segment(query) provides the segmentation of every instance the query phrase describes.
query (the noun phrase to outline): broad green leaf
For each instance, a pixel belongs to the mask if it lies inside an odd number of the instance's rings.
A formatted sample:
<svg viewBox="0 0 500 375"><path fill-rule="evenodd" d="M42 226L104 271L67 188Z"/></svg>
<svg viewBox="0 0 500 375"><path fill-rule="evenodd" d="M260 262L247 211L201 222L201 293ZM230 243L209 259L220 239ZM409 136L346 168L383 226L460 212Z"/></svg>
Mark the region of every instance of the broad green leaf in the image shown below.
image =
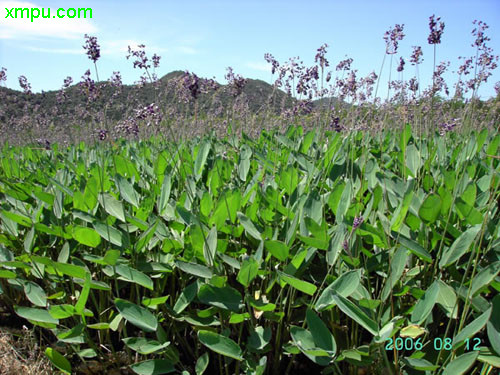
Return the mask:
<svg viewBox="0 0 500 375"><path fill-rule="evenodd" d="M485 326L489 319L492 311L492 306L477 318L462 329L453 339L452 345L454 349L455 349L463 345L465 340L473 336L478 332Z"/></svg>
<svg viewBox="0 0 500 375"><path fill-rule="evenodd" d="M215 258L215 256L217 248L217 229L214 225L210 230L203 245L203 254L208 266L213 266Z"/></svg>
<svg viewBox="0 0 500 375"><path fill-rule="evenodd" d="M195 276L210 279L213 275L212 270L209 268L203 265L195 263L191 263L179 261L175 261L175 265L184 272L191 274Z"/></svg>
<svg viewBox="0 0 500 375"><path fill-rule="evenodd" d="M47 310L25 307L15 306L14 308L17 315L28 320L37 322L55 324L59 324L59 321L51 316Z"/></svg>
<svg viewBox="0 0 500 375"><path fill-rule="evenodd" d="M228 357L233 358L239 361L243 361L242 353L241 349L237 343L225 336L216 333L211 331L204 330L200 330L198 333L198 337L201 343L211 350L217 353Z"/></svg>
<svg viewBox="0 0 500 375"><path fill-rule="evenodd" d="M439 289L438 295L436 301L445 311L447 316L450 318L456 319L458 314L458 310L457 297L455 292L453 288L446 283L438 279Z"/></svg>
<svg viewBox="0 0 500 375"><path fill-rule="evenodd" d="M360 283L361 277L361 269L346 272L342 275L325 289L320 296L316 303L315 308L318 312L329 308L334 306L335 302L333 297L337 294L339 294L344 297L350 296L358 287Z"/></svg>
<svg viewBox="0 0 500 375"><path fill-rule="evenodd" d="M155 332L157 328L158 324L156 317L147 309L122 299L116 298L115 301L115 305L120 313L125 319L139 328L147 332Z"/></svg>
<svg viewBox="0 0 500 375"><path fill-rule="evenodd" d="M116 179L120 194L123 198L126 201L134 206L134 207L139 208L139 203L138 199L139 195L135 190L132 185L128 180L124 178L117 174Z"/></svg>
<svg viewBox="0 0 500 375"><path fill-rule="evenodd" d="M255 259L253 256L243 261L243 262L237 276L237 281L245 287L248 287L252 281L257 275L259 267L259 263Z"/></svg>
<svg viewBox="0 0 500 375"><path fill-rule="evenodd" d="M304 355L314 362L322 366L325 366L329 364L331 359L330 353L324 350L316 348L313 336L310 331L307 330L300 327L290 326L290 332L291 336L294 343Z"/></svg>
<svg viewBox="0 0 500 375"><path fill-rule="evenodd" d="M100 244L101 238L98 233L94 230L90 228L84 227L74 227L72 236L75 240L84 245L95 248Z"/></svg>
<svg viewBox="0 0 500 375"><path fill-rule="evenodd" d="M415 339L428 331L424 328L419 325L414 324L410 324L410 325L405 327L401 329L399 336L404 338L409 337Z"/></svg>
<svg viewBox="0 0 500 375"><path fill-rule="evenodd" d="M438 294L440 289L438 281L434 281L424 294L418 301L415 305L411 315L411 323L421 325L425 320L431 312L437 300Z"/></svg>
<svg viewBox="0 0 500 375"><path fill-rule="evenodd" d="M500 262L496 262L484 268L476 275L472 281L471 286L471 291L470 293L472 297L479 291L483 288L488 286L493 280L500 272Z"/></svg>
<svg viewBox="0 0 500 375"><path fill-rule="evenodd" d="M284 243L280 241L276 240L268 240L264 242L266 250L267 250L276 258L281 261L285 261L288 257L289 253L289 247Z"/></svg>
<svg viewBox="0 0 500 375"><path fill-rule="evenodd" d="M104 239L115 245L120 247L125 244L125 239L121 231L109 225L97 221L93 223L93 225L97 233Z"/></svg>
<svg viewBox="0 0 500 375"><path fill-rule="evenodd" d="M125 222L125 213L123 203L117 200L111 195L107 193L99 193L99 202L106 212L112 216L117 218L123 222Z"/></svg>
<svg viewBox="0 0 500 375"><path fill-rule="evenodd" d="M500 294L497 294L492 301L492 312L490 321L487 324L487 334L492 348L498 355L500 352Z"/></svg>
<svg viewBox="0 0 500 375"><path fill-rule="evenodd" d="M173 308L174 312L178 314L180 314L193 300L196 296L198 292L198 284L199 283L195 282L189 285L185 288L183 289L176 302Z"/></svg>
<svg viewBox="0 0 500 375"><path fill-rule="evenodd" d="M71 374L72 370L72 368L70 362L62 355L57 351L52 348L47 348L45 351L46 356L47 356L53 365L61 371L66 374Z"/></svg>
<svg viewBox="0 0 500 375"><path fill-rule="evenodd" d="M140 354L146 355L154 353L159 351L169 346L170 342L161 343L155 340L148 339L143 337L129 337L121 340L129 347Z"/></svg>
<svg viewBox="0 0 500 375"><path fill-rule="evenodd" d="M334 302L339 308L342 311L348 316L359 324L363 327L374 336L378 335L379 328L376 322L370 318L357 306L346 298L340 295L335 295L333 298Z"/></svg>
<svg viewBox="0 0 500 375"><path fill-rule="evenodd" d="M439 369L439 366L435 365L427 360L420 358L405 357L404 360L410 367L416 370L423 371L431 371Z"/></svg>
<svg viewBox="0 0 500 375"><path fill-rule="evenodd" d="M196 375L203 375L203 374L207 368L209 363L209 357L208 353L204 353L204 354L200 356L197 360L195 367L195 369Z"/></svg>
<svg viewBox="0 0 500 375"><path fill-rule="evenodd" d="M166 359L154 359L152 360L148 360L140 362L130 365L130 367L136 374L143 375L158 375L170 373L175 372L175 368L173 363Z"/></svg>
<svg viewBox="0 0 500 375"><path fill-rule="evenodd" d="M382 290L382 301L385 301L389 296L394 287L399 280L405 268L408 256L408 250L404 247L398 247L390 261L390 270L389 277L385 280L385 284Z"/></svg>
<svg viewBox="0 0 500 375"><path fill-rule="evenodd" d="M467 372L472 366L475 362L479 354L479 351L473 351L461 355L452 360L444 369L443 375L461 375Z"/></svg>
<svg viewBox="0 0 500 375"><path fill-rule="evenodd" d="M337 348L335 340L333 336L325 323L321 319L319 316L314 313L311 309L306 309L306 319L308 326L313 338L315 344L317 348L323 349L331 354L332 358L336 354Z"/></svg>
<svg viewBox="0 0 500 375"><path fill-rule="evenodd" d="M154 224L149 227L145 232L140 235L136 243L135 247L137 252L142 252L142 251L149 243L153 237L156 231L159 221L160 220L155 220Z"/></svg>
<svg viewBox="0 0 500 375"><path fill-rule="evenodd" d="M90 289L91 277L90 273L86 273L85 282L79 298L75 306L75 309L76 313L81 314L83 313L87 300L89 296Z"/></svg>
<svg viewBox="0 0 500 375"><path fill-rule="evenodd" d="M439 267L443 268L447 267L457 261L460 257L466 253L473 242L475 238L481 229L481 225L479 224L470 228L461 234L453 243L450 248L446 249L443 253L442 257L439 263Z"/></svg>
<svg viewBox="0 0 500 375"><path fill-rule="evenodd" d="M161 188L160 196L157 205L158 211L161 216L163 216L167 207L171 189L171 178L170 174L166 174L163 181Z"/></svg>
<svg viewBox="0 0 500 375"><path fill-rule="evenodd" d="M296 278L283 272L277 271L280 278L280 279L284 281L294 288L301 291L302 292L312 296L316 292L317 288L315 285L308 282Z"/></svg>
<svg viewBox="0 0 500 375"><path fill-rule="evenodd" d="M24 291L28 299L35 305L41 307L47 307L47 297L43 289L37 284L33 282L29 281L22 282L24 289Z"/></svg>
<svg viewBox="0 0 500 375"><path fill-rule="evenodd" d="M421 205L419 209L418 214L421 219L428 224L434 223L438 217L440 213L441 207L442 202L440 196L434 193L429 195L428 195Z"/></svg>
<svg viewBox="0 0 500 375"><path fill-rule="evenodd" d="M62 304L60 305L54 305L50 306L49 310L49 314L55 319L64 319L72 316L76 314L76 310L74 306L72 305L66 304Z"/></svg>
<svg viewBox="0 0 500 375"><path fill-rule="evenodd" d="M207 284L203 284L200 288L197 295L200 302L224 309L229 310L234 312L238 312L241 310L242 302L242 298L240 293L235 289L229 286L221 287L217 287Z"/></svg>
<svg viewBox="0 0 500 375"><path fill-rule="evenodd" d="M252 349L257 351L264 350L267 345L269 345L272 335L270 327L263 328L265 327L258 326L250 335L248 342L248 346Z"/></svg>
<svg viewBox="0 0 500 375"><path fill-rule="evenodd" d="M199 180L202 174L204 166L205 166L208 155L210 151L211 145L209 140L206 140L199 146L198 151L194 165L194 169L196 180L197 181Z"/></svg>
<svg viewBox="0 0 500 375"><path fill-rule="evenodd" d="M424 249L420 244L413 240L405 236L400 233L392 232L392 237L396 239L402 245L412 252L413 254L417 256L421 259L429 263L433 262L431 254Z"/></svg>
<svg viewBox="0 0 500 375"><path fill-rule="evenodd" d="M243 226L245 230L249 235L258 240L262 240L262 238L261 234L257 229L251 220L241 212L238 212L237 215L240 222Z"/></svg>
<svg viewBox="0 0 500 375"><path fill-rule="evenodd" d="M135 283L144 287L151 290L154 290L153 286L153 282L151 278L145 274L135 269L125 265L119 265L115 267L116 273L118 273L124 280Z"/></svg>

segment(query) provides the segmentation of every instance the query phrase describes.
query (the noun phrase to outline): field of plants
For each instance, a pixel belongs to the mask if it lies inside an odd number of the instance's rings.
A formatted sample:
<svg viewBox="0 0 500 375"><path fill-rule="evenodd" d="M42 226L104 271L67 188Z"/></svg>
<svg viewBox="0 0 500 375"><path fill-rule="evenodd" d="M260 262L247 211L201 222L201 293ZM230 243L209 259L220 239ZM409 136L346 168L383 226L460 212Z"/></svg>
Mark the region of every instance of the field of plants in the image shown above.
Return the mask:
<svg viewBox="0 0 500 375"><path fill-rule="evenodd" d="M476 75L468 85L473 97L465 101L462 90L450 101L437 95L447 89L436 67L432 87L421 94L407 82L391 83L397 92L384 103L370 102L377 75L358 80L347 59L339 64L341 74L330 89L323 89L323 71L328 65L325 45L317 51L315 69L279 63L266 53L266 58L281 76L273 88L289 88L306 99L291 97L278 114L271 105L253 113L245 105L245 80L228 70L227 101L218 111L203 110L197 100L215 84L188 72L165 87L150 72L152 62L157 67L159 56L149 60L143 50L130 51L153 91L156 102L115 123L107 116L108 104L92 106L100 95L112 101L118 96L102 94L106 87L90 79L90 70L81 83L86 101L71 126L30 107L29 83L20 79L26 96L24 116L4 118L4 140L0 155L0 325L25 329L47 357L53 372L68 374L254 374L498 374L500 361L500 169L499 97L483 103L474 96L480 83L486 81L498 58L492 55L489 64L476 60ZM391 60L404 33L401 25L386 33L387 55ZM165 91L173 88L180 106L163 111L157 104ZM85 50L97 69L99 47L95 38L86 36ZM435 45L443 30L432 16L428 42ZM473 34L484 42L486 25L480 23ZM63 102L70 83L66 83L58 98ZM477 44L479 52L492 54L485 45Z"/></svg>

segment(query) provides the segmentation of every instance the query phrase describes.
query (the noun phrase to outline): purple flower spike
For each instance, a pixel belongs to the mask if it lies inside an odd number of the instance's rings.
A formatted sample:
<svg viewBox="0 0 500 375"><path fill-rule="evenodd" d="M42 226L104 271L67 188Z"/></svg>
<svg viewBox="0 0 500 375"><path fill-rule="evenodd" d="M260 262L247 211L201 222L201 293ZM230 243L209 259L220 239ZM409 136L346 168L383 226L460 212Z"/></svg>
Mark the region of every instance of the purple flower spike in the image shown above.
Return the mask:
<svg viewBox="0 0 500 375"><path fill-rule="evenodd" d="M443 33L445 25L444 22L440 22L441 17L437 17L435 20L435 15L432 15L429 19L429 23L430 33L428 37L428 43L431 44L440 44L441 42L441 37ZM439 26L438 27L438 23L439 21Z"/></svg>
<svg viewBox="0 0 500 375"><path fill-rule="evenodd" d="M83 47L86 51L86 53L90 60L92 60L95 64L97 61L100 57L100 47L98 43L97 44L97 39L96 37L85 34L85 36L84 36L86 40L85 44Z"/></svg>
<svg viewBox="0 0 500 375"><path fill-rule="evenodd" d="M360 217L355 217L353 223L353 229L357 229L363 222L364 220L362 216L358 216Z"/></svg>

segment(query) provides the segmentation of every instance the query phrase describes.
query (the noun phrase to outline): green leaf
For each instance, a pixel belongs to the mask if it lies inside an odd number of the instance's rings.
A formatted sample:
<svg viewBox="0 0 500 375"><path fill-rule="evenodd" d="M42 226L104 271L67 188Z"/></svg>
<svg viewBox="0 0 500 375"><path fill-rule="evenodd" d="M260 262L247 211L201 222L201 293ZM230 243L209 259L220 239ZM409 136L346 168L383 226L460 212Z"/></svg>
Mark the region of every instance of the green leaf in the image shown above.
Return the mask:
<svg viewBox="0 0 500 375"><path fill-rule="evenodd" d="M168 174L166 174L163 181L161 188L160 196L157 204L158 204L157 208L160 215L162 216L164 215L168 205L168 202L171 190L171 176Z"/></svg>
<svg viewBox="0 0 500 375"><path fill-rule="evenodd" d="M202 265L195 263L190 263L179 261L175 261L175 265L181 270L184 272L191 274L195 276L204 278L208 279L212 277L213 273L211 269L203 265Z"/></svg>
<svg viewBox="0 0 500 375"><path fill-rule="evenodd" d="M438 281L434 281L424 294L419 300L416 304L413 310L411 317L411 322L419 325L425 321L425 320L431 312L437 300L438 294L440 289Z"/></svg>
<svg viewBox="0 0 500 375"><path fill-rule="evenodd" d="M207 157L210 151L211 145L209 140L204 140L202 144L199 147L194 166L194 169L196 181L198 181L202 175L203 169L206 163Z"/></svg>
<svg viewBox="0 0 500 375"><path fill-rule="evenodd" d="M309 283L309 282L298 279L292 276L279 271L277 271L278 275L279 275L280 279L284 281L294 288L312 296L316 292L317 288L314 284Z"/></svg>
<svg viewBox="0 0 500 375"><path fill-rule="evenodd" d="M115 305L120 313L125 319L139 328L147 332L152 332L156 331L158 324L156 317L148 310L142 307L122 299L116 298L115 301Z"/></svg>
<svg viewBox="0 0 500 375"><path fill-rule="evenodd" d="M208 353L204 353L203 355L198 358L196 363L195 368L196 375L201 375L204 373L208 366L209 362L209 357Z"/></svg>
<svg viewBox="0 0 500 375"><path fill-rule="evenodd" d="M497 354L500 353L500 294L497 294L492 301L492 312L490 321L487 324L487 334L492 348Z"/></svg>
<svg viewBox="0 0 500 375"><path fill-rule="evenodd" d="M155 220L155 223L148 228L145 232L141 234L136 243L136 250L137 252L141 252L149 243L153 237L156 231L159 221L160 220Z"/></svg>
<svg viewBox="0 0 500 375"><path fill-rule="evenodd" d="M120 201L116 200L112 195L105 193L99 193L99 202L106 212L112 216L117 218L123 222L125 222L125 213L123 205Z"/></svg>
<svg viewBox="0 0 500 375"><path fill-rule="evenodd" d="M452 360L444 369L443 375L461 375L467 372L472 366L475 362L479 354L479 351L473 351L461 355Z"/></svg>
<svg viewBox="0 0 500 375"><path fill-rule="evenodd" d="M70 362L63 356L57 351L52 348L47 348L45 351L46 356L47 356L53 365L61 371L66 374L71 374L72 370L72 368Z"/></svg>
<svg viewBox="0 0 500 375"><path fill-rule="evenodd" d="M441 259L439 263L439 267L443 268L447 267L452 264L456 261L463 255L467 252L481 228L479 224L470 228L461 234L453 243L451 247L445 250Z"/></svg>
<svg viewBox="0 0 500 375"><path fill-rule="evenodd" d="M101 222L95 221L93 225L97 233L104 239L117 246L121 247L125 244L125 240L122 232L115 228Z"/></svg>
<svg viewBox="0 0 500 375"><path fill-rule="evenodd" d="M174 312L178 314L180 314L189 304L196 296L198 292L198 284L199 283L195 282L187 286L187 287L183 289L176 302L173 308Z"/></svg>
<svg viewBox="0 0 500 375"><path fill-rule="evenodd" d="M72 305L67 304L63 304L61 305L54 305L50 306L49 310L49 314L55 319L64 319L72 316L76 314L76 310L74 306Z"/></svg>
<svg viewBox="0 0 500 375"><path fill-rule="evenodd" d="M374 336L378 335L379 328L376 322L371 319L357 306L353 303L347 299L340 295L335 295L333 298L334 302L339 308L342 311L348 316L362 326Z"/></svg>
<svg viewBox="0 0 500 375"><path fill-rule="evenodd" d="M140 354L147 355L157 352L169 346L170 342L161 343L155 340L148 339L143 337L129 337L121 340L129 347Z"/></svg>
<svg viewBox="0 0 500 375"><path fill-rule="evenodd" d="M386 280L384 286L382 290L382 301L385 301L389 296L394 287L399 280L403 272L407 261L408 255L408 250L403 247L398 247L391 259L391 264L390 266L391 270L389 276Z"/></svg>
<svg viewBox="0 0 500 375"><path fill-rule="evenodd" d="M334 338L327 326L309 307L306 311L306 320L316 346L317 347L331 353L331 357L335 356L337 349L336 343Z"/></svg>
<svg viewBox="0 0 500 375"><path fill-rule="evenodd" d="M405 236L400 233L392 232L392 237L396 239L402 245L412 252L413 254L417 256L421 259L429 263L433 262L431 254L426 251L422 246L415 241Z"/></svg>
<svg viewBox="0 0 500 375"><path fill-rule="evenodd" d="M59 321L51 316L47 310L26 307L22 307L16 306L14 308L17 315L28 320L43 323L55 324L59 324Z"/></svg>
<svg viewBox="0 0 500 375"><path fill-rule="evenodd" d="M242 353L241 349L237 343L230 339L222 335L210 331L204 330L200 330L198 333L198 337L201 343L211 350L217 353L228 357L233 358L239 361L243 361Z"/></svg>
<svg viewBox="0 0 500 375"><path fill-rule="evenodd" d="M207 237L205 242L203 245L203 251L204 257L207 263L210 267L214 265L215 256L217 248L217 229L214 225L210 230Z"/></svg>
<svg viewBox="0 0 500 375"><path fill-rule="evenodd" d="M333 297L338 294L344 297L350 296L358 287L360 283L361 277L361 269L346 272L326 288L322 293L316 303L315 308L318 312L329 308L334 306L335 302Z"/></svg>
<svg viewBox="0 0 500 375"><path fill-rule="evenodd" d="M320 365L325 366L329 364L331 359L330 355L327 351L320 349L316 348L313 336L310 331L307 330L300 327L290 326L290 332L291 336L294 343L304 355L314 362Z"/></svg>
<svg viewBox="0 0 500 375"><path fill-rule="evenodd" d="M252 281L258 274L259 264L254 257L249 257L248 259L244 260L238 273L237 277L237 281L245 287L248 287Z"/></svg>
<svg viewBox="0 0 500 375"><path fill-rule="evenodd" d="M245 230L249 235L258 240L262 240L262 238L261 234L257 229L251 220L241 212L238 212L237 215L240 222L243 226Z"/></svg>
<svg viewBox="0 0 500 375"><path fill-rule="evenodd" d="M90 289L91 277L90 273L87 272L85 278L85 282L79 298L75 306L75 312L81 315L83 312L87 301L89 296Z"/></svg>
<svg viewBox="0 0 500 375"><path fill-rule="evenodd" d="M28 299L35 305L41 307L46 307L47 303L47 297L43 289L37 284L33 282L29 281L24 281L22 282L24 289L24 291Z"/></svg>
<svg viewBox="0 0 500 375"><path fill-rule="evenodd" d="M124 280L135 283L144 287L151 290L154 290L153 286L153 282L151 278L145 274L133 268L129 267L125 265L118 265L115 269L116 271Z"/></svg>
<svg viewBox="0 0 500 375"><path fill-rule="evenodd" d="M240 312L242 305L242 298L239 292L235 289L229 286L221 287L217 287L207 284L201 286L197 295L200 302L224 309L229 310L235 312Z"/></svg>
<svg viewBox="0 0 500 375"><path fill-rule="evenodd" d="M418 214L421 219L428 224L434 223L438 217L440 213L441 207L442 202L440 196L437 194L433 193L427 196L427 197L420 206Z"/></svg>
<svg viewBox="0 0 500 375"><path fill-rule="evenodd" d="M72 235L75 240L84 245L95 248L100 244L101 238L98 233L94 230L86 227L77 226L73 228L73 233Z"/></svg>
<svg viewBox="0 0 500 375"><path fill-rule="evenodd" d="M500 272L500 262L496 262L491 264L487 267L483 268L473 279L471 285L471 290L470 294L473 298L476 293L480 291L482 288L487 287Z"/></svg>
<svg viewBox="0 0 500 375"><path fill-rule="evenodd" d="M439 286L439 292L436 301L444 310L449 318L456 319L458 314L457 296L453 288L441 280L438 280Z"/></svg>
<svg viewBox="0 0 500 375"><path fill-rule="evenodd" d="M486 310L486 311L473 321L461 330L453 339L452 345L454 350L463 345L464 341L469 338L473 336L478 332L485 326L489 319L492 311L492 307Z"/></svg>
<svg viewBox="0 0 500 375"><path fill-rule="evenodd" d="M136 374L143 375L158 375L170 373L175 372L174 364L170 361L165 359L155 359L153 360L148 360L140 362L130 365L130 367Z"/></svg>
<svg viewBox="0 0 500 375"><path fill-rule="evenodd" d="M126 201L134 206L134 207L139 208L139 204L138 199L139 194L135 190L130 182L126 179L119 175L117 175L116 178L120 194L123 198Z"/></svg>
<svg viewBox="0 0 500 375"><path fill-rule="evenodd" d="M285 261L288 257L289 253L289 247L284 243L280 241L276 240L268 240L264 242L265 248L276 258L281 261Z"/></svg>

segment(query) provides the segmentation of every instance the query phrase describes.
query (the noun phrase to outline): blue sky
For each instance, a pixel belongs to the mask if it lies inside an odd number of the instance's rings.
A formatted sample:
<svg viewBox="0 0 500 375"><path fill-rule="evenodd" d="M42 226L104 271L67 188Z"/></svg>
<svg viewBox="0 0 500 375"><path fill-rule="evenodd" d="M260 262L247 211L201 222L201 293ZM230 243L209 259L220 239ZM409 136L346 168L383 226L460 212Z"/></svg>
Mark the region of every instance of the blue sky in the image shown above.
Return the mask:
<svg viewBox="0 0 500 375"><path fill-rule="evenodd" d="M214 78L223 84L227 66L245 77L273 81L269 66L263 58L265 52L272 53L281 63L294 56L299 56L307 66L313 64L316 49L324 43L329 45L327 57L332 71L338 62L347 56L354 59L353 68L358 70L358 77L375 71L378 75L385 51L384 32L397 23L404 24L405 38L401 41L397 57L408 58L414 45L423 46L424 61L420 68L421 83L425 86L431 82L433 47L427 44L429 15L440 16L446 24L441 44L437 46L437 61L451 61L450 72L446 77L452 93L457 74L451 73L459 67L458 56L471 56L476 52L471 46L473 39L471 33L473 19L482 20L490 26L486 33L492 39L488 44L496 54L500 54L500 0L381 1L368 0L334 1L296 1L292 0L242 1L123 1L0 1L0 67L7 68L7 87L19 89L18 76L25 75L36 92L59 89L68 75L78 82L86 69L94 67L82 48L85 33L96 36L101 47L101 56L98 65L100 80L109 78L113 71L120 71L125 83L130 84L138 80L141 72L132 68L132 61L125 59L128 45L145 44L148 54L156 53L163 56L157 74L161 76L173 70L189 70L202 77ZM92 19L35 19L33 23L25 19L6 19L7 7L51 8L52 13L59 8L83 7L92 8ZM500 67L478 93L484 99L495 95L494 84L500 80ZM378 94L385 95L389 68L386 63ZM415 69L407 62L404 74L405 80L414 75ZM393 65L392 79L397 78L396 59Z"/></svg>

